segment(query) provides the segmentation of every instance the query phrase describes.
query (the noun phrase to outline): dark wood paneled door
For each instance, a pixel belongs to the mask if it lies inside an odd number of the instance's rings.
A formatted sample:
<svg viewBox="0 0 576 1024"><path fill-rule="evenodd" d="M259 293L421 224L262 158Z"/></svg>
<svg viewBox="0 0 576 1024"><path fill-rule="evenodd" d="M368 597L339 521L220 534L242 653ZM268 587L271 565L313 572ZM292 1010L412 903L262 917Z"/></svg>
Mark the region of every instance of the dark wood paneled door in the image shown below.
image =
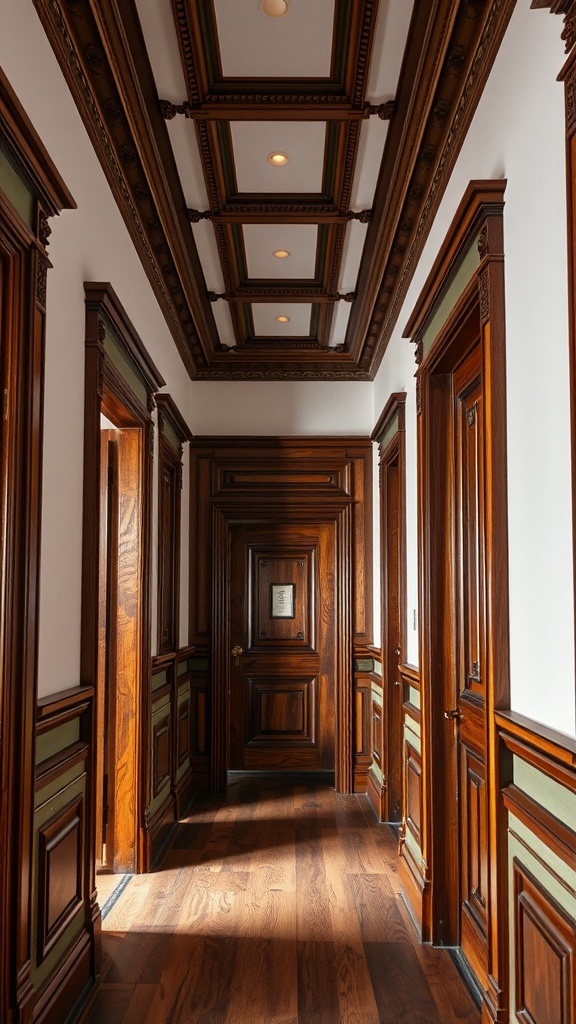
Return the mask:
<svg viewBox="0 0 576 1024"><path fill-rule="evenodd" d="M403 645L402 605L404 568L402 527L403 523L403 466L400 454L400 442L398 434L383 456L381 468L383 507L383 605L386 699L385 740L386 744L385 761L387 766L386 819L390 821L401 821L402 814L403 688L400 681L399 668Z"/></svg>
<svg viewBox="0 0 576 1024"><path fill-rule="evenodd" d="M287 523L231 524L229 712L230 728L229 768L234 769L287 770L330 770L334 768L335 732L335 615L336 535L334 523Z"/></svg>
<svg viewBox="0 0 576 1024"><path fill-rule="evenodd" d="M483 400L480 347L476 346L453 375L455 451L456 592L456 689L454 706L445 712L453 720L457 747L460 850L460 942L462 950L481 983L487 982L487 910L489 849L486 771L486 696L482 673L485 662L485 593L483 425Z"/></svg>

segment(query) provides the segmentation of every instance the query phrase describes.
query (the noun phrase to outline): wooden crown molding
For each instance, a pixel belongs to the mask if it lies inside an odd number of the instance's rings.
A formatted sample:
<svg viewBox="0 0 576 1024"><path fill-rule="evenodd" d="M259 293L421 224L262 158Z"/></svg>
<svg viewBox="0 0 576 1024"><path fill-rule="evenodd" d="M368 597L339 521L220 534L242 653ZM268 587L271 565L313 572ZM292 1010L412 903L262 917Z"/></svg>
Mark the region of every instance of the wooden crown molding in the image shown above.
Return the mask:
<svg viewBox="0 0 576 1024"><path fill-rule="evenodd" d="M348 34L334 57L333 76L323 90L290 80L272 94L266 83L216 81L207 69L200 44L205 35L202 19L213 18L211 3L172 0L188 87L188 105L205 116L194 119L208 178L208 192L227 293L236 291L243 283L241 269L231 256L230 231L235 225L217 222L243 200L226 189L226 169L221 162L217 119L308 117L334 122L336 149L333 195L326 196L339 218L347 217L361 121L372 114L392 118L345 345L336 349L327 347L333 309L330 305L319 313L318 349L262 351L263 360L252 344L238 310L230 309L240 351L221 349L165 125L133 0L87 0L83 4L56 0L33 0L188 372L192 379L329 380L372 380L383 356L441 198L514 7L514 0L436 0L415 7L398 94L392 107L367 103L364 94L377 5L374 0L352 5L337 0L337 18L349 18ZM343 249L345 223L327 224L327 255L322 284L328 294L336 294Z"/></svg>
<svg viewBox="0 0 576 1024"><path fill-rule="evenodd" d="M166 383L148 353L146 348L110 283L84 282L85 301L87 313L95 314L91 321L92 330L85 343L102 349L104 341L101 325L102 321L109 325L118 343L124 350L138 371L150 397Z"/></svg>
<svg viewBox="0 0 576 1024"><path fill-rule="evenodd" d="M548 9L551 14L562 15L564 24L561 36L565 43L565 51L568 55L573 48L576 42L576 4L575 0L532 0L531 9Z"/></svg>
<svg viewBox="0 0 576 1024"><path fill-rule="evenodd" d="M61 0L34 0L35 7L57 58L142 263L188 373L193 376L197 365L206 365L211 345L217 344L213 318L201 284L203 279L198 256L187 224L183 196L162 117L156 108L153 81L133 4L109 0L90 0L83 4L65 3Z"/></svg>
<svg viewBox="0 0 576 1024"><path fill-rule="evenodd" d="M370 439L379 443L386 432L389 424L395 415L398 414L398 430L405 430L405 405L407 394L406 392L397 392L391 394L375 426Z"/></svg>
<svg viewBox="0 0 576 1024"><path fill-rule="evenodd" d="M181 444L187 441L191 441L193 435L187 423L171 395L164 393L159 393L155 395L155 403L163 416L169 421Z"/></svg>

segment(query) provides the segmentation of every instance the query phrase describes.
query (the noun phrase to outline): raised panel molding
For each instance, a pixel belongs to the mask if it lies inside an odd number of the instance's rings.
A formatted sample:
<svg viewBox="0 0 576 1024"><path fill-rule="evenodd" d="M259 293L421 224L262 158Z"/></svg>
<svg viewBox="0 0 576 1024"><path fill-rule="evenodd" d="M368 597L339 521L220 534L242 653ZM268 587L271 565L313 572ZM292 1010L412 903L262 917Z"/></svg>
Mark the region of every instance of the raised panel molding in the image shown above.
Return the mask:
<svg viewBox="0 0 576 1024"><path fill-rule="evenodd" d="M246 739L249 745L267 744L271 733L288 745L295 740L300 745L316 746L317 710L317 678L287 679L277 677L271 682L253 676L246 681L251 692L247 705L253 708L253 719L248 725L249 733Z"/></svg>
<svg viewBox="0 0 576 1024"><path fill-rule="evenodd" d="M404 742L405 786L405 826L409 831L420 848L422 839L421 833L422 815L422 762L420 752L405 737Z"/></svg>
<svg viewBox="0 0 576 1024"><path fill-rule="evenodd" d="M515 982L516 996L516 1018L524 1024L576 1024L576 922L568 917L542 885L516 858L513 863L514 891L514 927L516 974Z"/></svg>
<svg viewBox="0 0 576 1024"><path fill-rule="evenodd" d="M170 778L171 733L170 728L170 709L168 708L165 716L153 723L153 796L157 797L163 788L168 785Z"/></svg>
<svg viewBox="0 0 576 1024"><path fill-rule="evenodd" d="M39 830L39 898L37 947L38 963L42 962L63 934L67 926L82 905L83 885L83 835L84 799L81 795L57 813Z"/></svg>

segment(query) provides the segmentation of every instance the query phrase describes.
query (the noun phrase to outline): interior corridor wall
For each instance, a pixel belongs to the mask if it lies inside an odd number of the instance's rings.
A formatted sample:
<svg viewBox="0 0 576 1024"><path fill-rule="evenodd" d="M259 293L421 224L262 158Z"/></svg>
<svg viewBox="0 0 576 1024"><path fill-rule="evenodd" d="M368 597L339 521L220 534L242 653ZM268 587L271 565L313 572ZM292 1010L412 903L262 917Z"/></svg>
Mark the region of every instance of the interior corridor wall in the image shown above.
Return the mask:
<svg viewBox="0 0 576 1024"><path fill-rule="evenodd" d="M407 509L409 660L418 662L418 645L411 619L417 596L416 463L415 367L413 348L401 335L469 180L506 177L504 223L506 310L510 604L511 700L513 710L570 735L575 734L574 619L572 556L569 418L564 91L556 79L563 63L562 21L545 10L530 10L528 0L519 1L448 187L375 382L375 414L377 418L392 391L407 390Z"/></svg>
<svg viewBox="0 0 576 1024"><path fill-rule="evenodd" d="M85 323L83 281L110 281L166 382L166 387L185 417L189 416L190 383L106 181L31 0L1 0L0 64L79 207L52 219L49 254L53 267L48 272L40 602L39 617L39 692L40 696L78 685L80 649L84 355ZM187 549L183 545L181 582L185 594Z"/></svg>

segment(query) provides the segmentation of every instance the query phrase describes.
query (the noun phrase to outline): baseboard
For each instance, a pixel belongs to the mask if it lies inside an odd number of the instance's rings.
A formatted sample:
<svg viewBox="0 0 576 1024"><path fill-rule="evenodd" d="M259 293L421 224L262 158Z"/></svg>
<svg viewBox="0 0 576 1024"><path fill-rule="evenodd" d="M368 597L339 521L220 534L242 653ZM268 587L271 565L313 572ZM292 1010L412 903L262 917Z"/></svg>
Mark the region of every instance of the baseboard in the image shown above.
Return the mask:
<svg viewBox="0 0 576 1024"><path fill-rule="evenodd" d="M428 942L430 938L429 933L429 915L427 910L428 898L428 886L424 877L405 842L401 842L399 853L398 871L404 897L414 921L419 938L421 942Z"/></svg>
<svg viewBox="0 0 576 1024"><path fill-rule="evenodd" d="M371 804L376 814L377 820L381 822L385 820L385 796L386 792L385 788L375 774L370 770L367 777L367 794Z"/></svg>

